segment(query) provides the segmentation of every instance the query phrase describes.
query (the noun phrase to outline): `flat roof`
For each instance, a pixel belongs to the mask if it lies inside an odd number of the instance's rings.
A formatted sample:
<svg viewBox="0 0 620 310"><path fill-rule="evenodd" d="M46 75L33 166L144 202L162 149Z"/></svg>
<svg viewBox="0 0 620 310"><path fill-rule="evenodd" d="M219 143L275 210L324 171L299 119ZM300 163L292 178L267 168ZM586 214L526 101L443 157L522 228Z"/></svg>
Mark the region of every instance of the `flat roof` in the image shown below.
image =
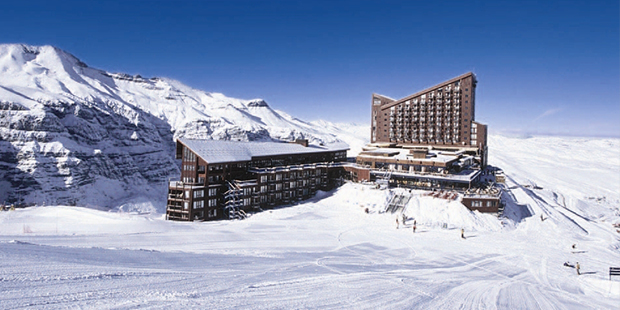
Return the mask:
<svg viewBox="0 0 620 310"><path fill-rule="evenodd" d="M343 142L339 142L323 145L310 145L306 147L297 143L283 142L248 142L220 140L188 139L181 138L177 139L197 155L210 164L217 163L250 161L255 157L260 157L284 155L305 154L341 151L349 151L349 146Z"/></svg>
<svg viewBox="0 0 620 310"><path fill-rule="evenodd" d="M458 173L442 174L427 174L407 172L402 172L392 171L391 174L393 176L397 176L407 178L424 179L442 181L449 181L459 183L470 183L480 174L480 170L464 170ZM374 169L369 173L376 175L381 175L385 174L385 170L380 170Z"/></svg>
<svg viewBox="0 0 620 310"><path fill-rule="evenodd" d="M377 149L375 150L363 151L359 154L362 155L381 156L393 156L398 154L401 152L390 149Z"/></svg>
<svg viewBox="0 0 620 310"><path fill-rule="evenodd" d="M458 155L448 154L442 154L441 152L430 150L425 158L414 158L412 153L411 155L409 151L412 149L396 148L382 148L374 150L364 151L357 156L359 157L366 158L370 158L380 160L390 159L407 160L412 160L417 161L428 162L447 163L459 159Z"/></svg>

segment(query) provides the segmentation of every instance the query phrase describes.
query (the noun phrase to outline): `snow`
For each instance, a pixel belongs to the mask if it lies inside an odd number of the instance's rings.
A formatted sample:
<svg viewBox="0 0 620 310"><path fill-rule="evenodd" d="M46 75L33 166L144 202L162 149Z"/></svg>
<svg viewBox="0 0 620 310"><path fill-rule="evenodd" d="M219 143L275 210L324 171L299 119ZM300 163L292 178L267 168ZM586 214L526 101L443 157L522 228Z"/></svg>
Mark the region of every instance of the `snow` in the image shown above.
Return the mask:
<svg viewBox="0 0 620 310"><path fill-rule="evenodd" d="M252 308L459 309L565 309L585 308L617 309L620 302L620 277L609 281L607 270L620 263L620 235L612 225L620 223L619 139L544 137L523 139L489 136L490 164L505 169L509 191L505 196L517 199L506 207L506 218L469 211L458 202L424 196L423 192L392 188L393 193L412 195L405 212L407 223L396 230L396 214L380 213L390 195L390 190L378 190L369 185L348 183L332 192L320 192L313 199L294 205L252 214L247 220L185 223L166 221L157 213L141 214L148 207L147 199L130 201L116 212L61 206L29 208L0 213L0 285L2 308ZM580 263L582 275L577 275L575 269L563 266L567 262ZM417 223L417 232L411 232L414 218ZM465 230L465 240L460 237L460 228Z"/></svg>
<svg viewBox="0 0 620 310"><path fill-rule="evenodd" d="M221 163L245 161L250 161L254 157L263 157L293 154L314 153L332 151L347 151L349 146L342 142L338 143L331 143L324 146L316 145L308 145L307 147L297 143L275 142L250 142L217 140L206 140L178 139L208 163L212 164L217 163Z"/></svg>
<svg viewBox="0 0 620 310"><path fill-rule="evenodd" d="M355 147L350 156L354 155L366 141L368 130L361 137L350 131L356 127L330 131L338 125L326 122L319 124L304 121L272 108L262 99L244 100L191 88L177 81L165 78L147 78L120 73L113 73L89 67L71 54L51 46L32 46L21 44L0 44L0 179L4 188L0 189L0 203L73 205L115 209L137 198L146 197L163 212L165 195L157 194L166 191L168 179L180 179L179 163L175 160L174 139L178 138L247 141L292 141L306 138L310 143L327 145L346 141Z"/></svg>

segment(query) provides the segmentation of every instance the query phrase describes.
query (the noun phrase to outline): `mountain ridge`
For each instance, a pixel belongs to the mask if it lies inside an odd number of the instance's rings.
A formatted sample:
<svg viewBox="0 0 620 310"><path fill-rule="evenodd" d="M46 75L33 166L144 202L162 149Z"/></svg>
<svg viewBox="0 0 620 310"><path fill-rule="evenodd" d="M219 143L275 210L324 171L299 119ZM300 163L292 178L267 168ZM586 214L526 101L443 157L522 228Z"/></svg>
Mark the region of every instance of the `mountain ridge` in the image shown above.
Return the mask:
<svg viewBox="0 0 620 310"><path fill-rule="evenodd" d="M0 49L0 165L0 203L88 205L97 208L116 208L126 201L139 199L151 202L152 210L163 211L167 180L179 176L178 164L174 158L174 139L179 137L249 141L261 141L307 139L312 143L332 143L340 141L325 125L301 120L281 111L272 109L265 100L257 98L248 100L227 97L222 94L198 90L171 79L109 72L91 67L71 54L53 46L34 46L22 44L1 44Z"/></svg>

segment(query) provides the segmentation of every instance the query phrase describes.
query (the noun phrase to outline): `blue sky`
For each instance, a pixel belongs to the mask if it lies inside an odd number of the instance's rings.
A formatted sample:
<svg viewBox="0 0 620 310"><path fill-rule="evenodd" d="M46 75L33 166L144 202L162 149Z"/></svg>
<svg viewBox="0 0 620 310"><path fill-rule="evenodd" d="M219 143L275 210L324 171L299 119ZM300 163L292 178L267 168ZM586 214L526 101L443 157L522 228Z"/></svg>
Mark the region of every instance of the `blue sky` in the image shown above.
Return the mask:
<svg viewBox="0 0 620 310"><path fill-rule="evenodd" d="M263 98L273 107L305 120L325 119L332 121L369 122L370 98L373 92L400 98L468 71L474 71L478 78L476 120L489 124L491 132L620 136L620 10L618 1L243 1L65 1L13 1L3 3L0 13L0 40L4 43L50 44L70 52L91 66L110 71L174 78L196 88L239 98Z"/></svg>

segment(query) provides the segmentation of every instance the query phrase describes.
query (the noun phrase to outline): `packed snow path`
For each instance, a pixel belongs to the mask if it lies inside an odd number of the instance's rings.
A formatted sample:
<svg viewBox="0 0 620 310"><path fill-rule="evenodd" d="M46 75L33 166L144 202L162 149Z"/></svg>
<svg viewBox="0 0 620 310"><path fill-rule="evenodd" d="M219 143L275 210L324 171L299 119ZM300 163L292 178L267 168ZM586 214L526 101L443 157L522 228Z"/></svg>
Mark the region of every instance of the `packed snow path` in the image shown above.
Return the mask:
<svg viewBox="0 0 620 310"><path fill-rule="evenodd" d="M620 235L611 224L619 222L617 162L608 163L607 170L573 168L559 156L555 166L548 167L544 158L529 158L526 168L520 168L520 154L508 152L533 144L542 152L554 150L553 138L542 141L527 139L493 138L490 145L505 144L491 159L493 164L505 168L514 201L506 207L506 218L469 211L458 202L413 194L404 214L409 219L396 230L396 214L381 213L390 192L356 184L349 184L302 204L255 214L243 221L222 221L206 223L181 223L165 221L158 215L150 216L65 207L34 208L0 213L0 308L252 308L481 309L564 309L587 308L617 309L620 302L620 279L608 280L607 267L620 264ZM564 165L573 173L572 180L550 181L555 170ZM619 155L618 140L611 140L610 155L606 147L593 150L599 156ZM598 173L606 182L580 184L580 179L595 179L590 173ZM580 263L582 275L578 276L575 269L563 266L564 262ZM575 148L584 142L567 139L559 141ZM465 228L465 240L460 237L460 228ZM413 218L417 223L416 233L412 231Z"/></svg>

